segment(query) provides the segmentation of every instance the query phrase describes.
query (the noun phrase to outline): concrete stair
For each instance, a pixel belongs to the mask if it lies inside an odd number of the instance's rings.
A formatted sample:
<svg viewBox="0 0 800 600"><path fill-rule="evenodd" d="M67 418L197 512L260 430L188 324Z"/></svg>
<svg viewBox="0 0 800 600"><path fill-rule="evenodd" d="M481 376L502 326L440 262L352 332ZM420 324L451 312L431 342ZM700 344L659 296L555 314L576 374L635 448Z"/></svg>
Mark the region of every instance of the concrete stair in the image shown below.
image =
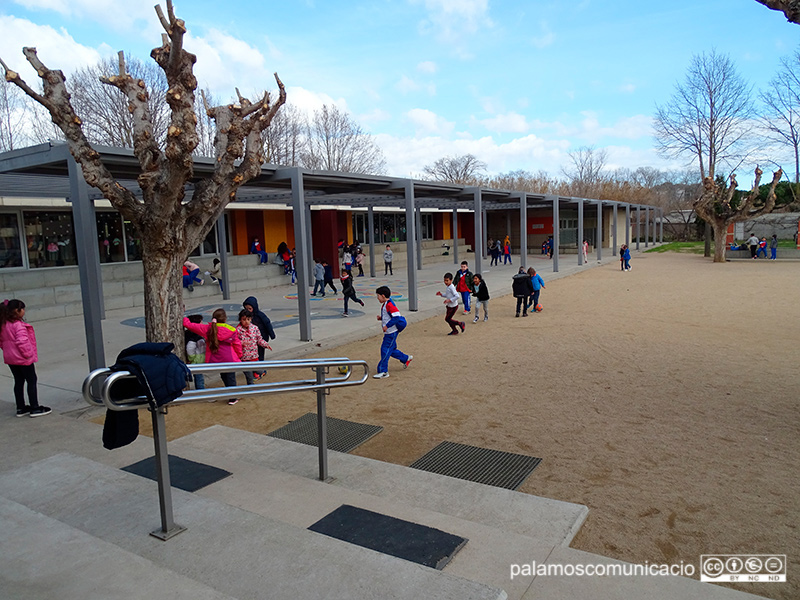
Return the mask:
<svg viewBox="0 0 800 600"><path fill-rule="evenodd" d="M743 599L756 597L681 577L604 577L528 576L510 577L511 564L612 564L620 562L567 547L588 513L586 507L454 479L352 455L329 452L329 482L317 481L317 449L308 446L217 425L169 443L169 453L231 471L232 475L193 494L172 488L176 522L188 529L165 543L147 535L160 525L156 483L117 469L152 454L152 439L140 438L129 447L111 452L101 449L99 426L56 414L27 423L0 421L0 436L11 449L24 441L29 459L0 455L0 582L1 596L16 599L196 598L203 599L296 598L435 598L440 599L631 598ZM307 527L344 503L447 531L468 538L468 543L441 572L308 531Z"/></svg>

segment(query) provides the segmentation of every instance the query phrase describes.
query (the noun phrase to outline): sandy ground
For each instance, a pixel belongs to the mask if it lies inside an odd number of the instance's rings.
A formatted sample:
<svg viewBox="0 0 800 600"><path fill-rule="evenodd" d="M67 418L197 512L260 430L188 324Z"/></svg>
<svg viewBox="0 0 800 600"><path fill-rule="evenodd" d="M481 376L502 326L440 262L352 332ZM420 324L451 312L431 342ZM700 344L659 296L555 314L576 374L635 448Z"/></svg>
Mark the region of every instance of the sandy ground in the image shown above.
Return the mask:
<svg viewBox="0 0 800 600"><path fill-rule="evenodd" d="M396 360L390 363L390 378L332 394L328 403L329 416L384 426L383 432L354 451L359 455L406 465L446 440L544 458L519 491L587 505L590 516L571 546L635 563L699 563L701 553L777 553L789 555L789 583L743 584L739 589L779 599L800 598L800 481L800 418L798 414L798 299L800 295L800 263L759 260L714 264L699 256L668 253L637 256L631 272L621 273L613 263L553 282L542 292L543 313L514 319L514 299L494 291L489 322L468 325L466 335L448 336L443 316L413 325L400 335L400 348L416 357L406 372ZM168 432L173 439L215 423L266 433L316 408L313 393L241 401L234 408L222 403L175 407L168 416ZM377 361L379 338L340 347L327 354Z"/></svg>

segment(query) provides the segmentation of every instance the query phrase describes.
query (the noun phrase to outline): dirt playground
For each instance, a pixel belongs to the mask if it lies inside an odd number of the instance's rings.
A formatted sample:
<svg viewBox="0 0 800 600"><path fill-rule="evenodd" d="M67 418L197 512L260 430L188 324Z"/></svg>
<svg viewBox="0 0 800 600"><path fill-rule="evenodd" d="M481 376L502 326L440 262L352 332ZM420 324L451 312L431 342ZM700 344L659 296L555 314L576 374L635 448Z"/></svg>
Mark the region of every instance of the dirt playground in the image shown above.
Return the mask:
<svg viewBox="0 0 800 600"><path fill-rule="evenodd" d="M490 321L467 325L466 335L449 336L442 315L408 327L399 337L399 348L415 357L406 372L397 361L390 362L390 378L332 393L328 401L329 416L383 426L384 431L354 451L358 455L406 465L446 440L543 458L519 491L589 506L589 517L573 542L572 547L636 563L691 563L698 567L701 553L776 553L788 555L788 583L742 584L738 589L778 599L800 598L800 477L800 424L798 390L800 262L744 261L715 264L699 256L668 253L634 255L632 272L622 273L614 263L548 283L541 296L544 312L516 319L510 289L491 290ZM173 439L216 423L264 434L315 409L315 395L304 393L255 400L176 407L169 412L167 430ZM326 354L368 360L373 370L378 360L379 337L340 347Z"/></svg>

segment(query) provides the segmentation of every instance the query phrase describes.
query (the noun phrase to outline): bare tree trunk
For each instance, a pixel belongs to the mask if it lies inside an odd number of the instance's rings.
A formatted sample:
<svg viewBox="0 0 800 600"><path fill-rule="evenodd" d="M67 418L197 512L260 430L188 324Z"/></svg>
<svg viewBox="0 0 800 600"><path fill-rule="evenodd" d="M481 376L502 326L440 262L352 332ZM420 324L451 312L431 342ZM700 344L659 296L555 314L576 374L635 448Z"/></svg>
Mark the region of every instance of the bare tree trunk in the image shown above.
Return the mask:
<svg viewBox="0 0 800 600"><path fill-rule="evenodd" d="M713 262L717 263L720 262L726 262L726 243L728 224L724 222L714 223L713 230L714 228L714 255Z"/></svg>
<svg viewBox="0 0 800 600"><path fill-rule="evenodd" d="M711 257L711 244L712 230L712 226L710 222L706 221L704 231L704 257Z"/></svg>
<svg viewBox="0 0 800 600"><path fill-rule="evenodd" d="M181 356L183 335L182 327L183 307L182 265L184 261L177 254L161 252L151 244L142 243L142 255L144 290L144 312L146 328L146 340L153 342L171 342L176 345L176 352Z"/></svg>

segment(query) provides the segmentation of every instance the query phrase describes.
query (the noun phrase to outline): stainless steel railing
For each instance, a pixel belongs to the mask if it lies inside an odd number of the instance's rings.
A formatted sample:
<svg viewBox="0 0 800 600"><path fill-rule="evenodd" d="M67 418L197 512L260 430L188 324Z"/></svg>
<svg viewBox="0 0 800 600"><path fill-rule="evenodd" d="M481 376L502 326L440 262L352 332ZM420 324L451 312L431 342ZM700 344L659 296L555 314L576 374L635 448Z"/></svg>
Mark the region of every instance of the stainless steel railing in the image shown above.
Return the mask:
<svg viewBox="0 0 800 600"><path fill-rule="evenodd" d="M268 374L283 370L311 369L314 376L290 380L268 381L260 380L251 385L240 385L229 387L218 387L187 391L179 398L163 406L151 411L153 428L156 466L161 516L161 529L150 534L165 541L186 529L174 523L173 516L165 421L168 406L268 394L304 391L315 391L317 396L319 479L323 481L328 480L326 398L332 388L365 384L369 376L369 365L364 361L345 358L324 358L318 359L278 360L228 363L208 363L187 365L193 375L267 370ZM82 391L85 401L94 406L103 406L113 411L137 410L150 407L146 396L120 397L115 391L124 380L136 379L134 375L126 371L113 371L108 368L100 368L91 372L84 381ZM354 369L360 367L364 370L360 378L354 377ZM337 369L333 377L328 377L332 369Z"/></svg>

